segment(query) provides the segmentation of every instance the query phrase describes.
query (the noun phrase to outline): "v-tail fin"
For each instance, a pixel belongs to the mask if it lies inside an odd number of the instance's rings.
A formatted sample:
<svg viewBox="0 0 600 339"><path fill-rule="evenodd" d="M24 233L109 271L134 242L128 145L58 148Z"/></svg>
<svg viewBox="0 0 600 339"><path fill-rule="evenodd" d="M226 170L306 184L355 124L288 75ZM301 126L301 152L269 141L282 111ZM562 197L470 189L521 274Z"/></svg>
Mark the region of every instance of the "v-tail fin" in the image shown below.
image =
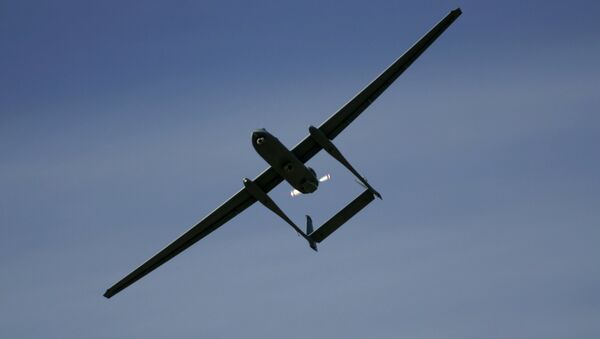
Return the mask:
<svg viewBox="0 0 600 339"><path fill-rule="evenodd" d="M306 233L310 239L310 234L314 231L311 217L308 215L306 215L307 220ZM318 251L317 247L317 243L313 240L309 240L309 244L311 248L315 251Z"/></svg>

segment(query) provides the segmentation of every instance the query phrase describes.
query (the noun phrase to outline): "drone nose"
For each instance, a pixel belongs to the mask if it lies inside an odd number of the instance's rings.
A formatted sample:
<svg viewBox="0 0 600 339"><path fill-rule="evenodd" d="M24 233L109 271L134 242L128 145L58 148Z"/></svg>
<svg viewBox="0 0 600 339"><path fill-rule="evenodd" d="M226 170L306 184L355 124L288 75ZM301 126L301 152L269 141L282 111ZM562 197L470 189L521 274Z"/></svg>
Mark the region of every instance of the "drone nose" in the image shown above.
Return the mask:
<svg viewBox="0 0 600 339"><path fill-rule="evenodd" d="M252 136L254 137L258 137L263 136L267 133L269 133L265 130L267 129L261 128L253 131Z"/></svg>

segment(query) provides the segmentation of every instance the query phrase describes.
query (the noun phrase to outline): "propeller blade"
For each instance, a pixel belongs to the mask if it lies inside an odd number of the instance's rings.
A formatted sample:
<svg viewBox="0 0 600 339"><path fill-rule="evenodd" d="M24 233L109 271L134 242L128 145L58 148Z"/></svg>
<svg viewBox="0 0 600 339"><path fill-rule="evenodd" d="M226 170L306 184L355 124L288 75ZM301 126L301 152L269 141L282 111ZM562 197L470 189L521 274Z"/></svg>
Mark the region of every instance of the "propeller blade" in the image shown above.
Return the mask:
<svg viewBox="0 0 600 339"><path fill-rule="evenodd" d="M331 175L329 174L327 174L325 175L319 179L319 182L323 182L327 181L331 179Z"/></svg>
<svg viewBox="0 0 600 339"><path fill-rule="evenodd" d="M319 179L319 182L323 182L327 181L331 179L331 175L329 174L327 174L325 175ZM295 189L293 189L290 193L291 197L295 197L300 195L303 193Z"/></svg>

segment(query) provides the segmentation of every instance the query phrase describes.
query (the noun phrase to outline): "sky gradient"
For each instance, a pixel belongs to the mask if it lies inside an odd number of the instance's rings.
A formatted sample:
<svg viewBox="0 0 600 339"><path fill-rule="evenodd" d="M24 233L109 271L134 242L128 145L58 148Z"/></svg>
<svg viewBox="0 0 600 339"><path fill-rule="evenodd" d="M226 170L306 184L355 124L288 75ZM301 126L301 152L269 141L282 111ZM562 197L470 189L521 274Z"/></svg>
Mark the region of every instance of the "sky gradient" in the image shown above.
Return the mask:
<svg viewBox="0 0 600 339"><path fill-rule="evenodd" d="M598 149L600 142L600 5L592 1L461 1L355 1L341 2L221 1L139 2L129 1L19 1L0 4L0 307L0 333L7 338L498 338L598 338L600 334L600 161ZM250 145L250 131L263 126L290 148L358 92L447 13L459 5L464 13L380 98L334 141L382 196L325 241L316 254L287 225L258 204L112 299L101 297L104 290L154 254L242 187L241 178L257 176L267 166ZM319 226L361 191L349 173L321 152L308 163L320 174L331 173L333 178L312 195L291 199L285 182L269 194L300 225L308 213Z"/></svg>

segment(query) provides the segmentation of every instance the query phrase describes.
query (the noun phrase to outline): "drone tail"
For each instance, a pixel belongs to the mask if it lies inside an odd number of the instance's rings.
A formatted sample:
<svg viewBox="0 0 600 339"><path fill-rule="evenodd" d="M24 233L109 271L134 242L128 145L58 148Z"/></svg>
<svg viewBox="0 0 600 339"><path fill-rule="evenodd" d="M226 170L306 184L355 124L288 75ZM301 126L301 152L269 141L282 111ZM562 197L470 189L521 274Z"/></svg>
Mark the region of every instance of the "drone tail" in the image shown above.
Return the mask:
<svg viewBox="0 0 600 339"><path fill-rule="evenodd" d="M306 233L310 239L310 234L314 231L311 217L308 215L306 215L307 220ZM309 245L314 251L318 251L317 247L317 243L313 240L309 240Z"/></svg>
<svg viewBox="0 0 600 339"><path fill-rule="evenodd" d="M315 231L307 235L312 240L318 243L322 242L326 238L334 232L356 214L374 200L374 195L371 190L365 188L365 191L357 197L324 224ZM312 227L312 221L311 223L311 229Z"/></svg>

